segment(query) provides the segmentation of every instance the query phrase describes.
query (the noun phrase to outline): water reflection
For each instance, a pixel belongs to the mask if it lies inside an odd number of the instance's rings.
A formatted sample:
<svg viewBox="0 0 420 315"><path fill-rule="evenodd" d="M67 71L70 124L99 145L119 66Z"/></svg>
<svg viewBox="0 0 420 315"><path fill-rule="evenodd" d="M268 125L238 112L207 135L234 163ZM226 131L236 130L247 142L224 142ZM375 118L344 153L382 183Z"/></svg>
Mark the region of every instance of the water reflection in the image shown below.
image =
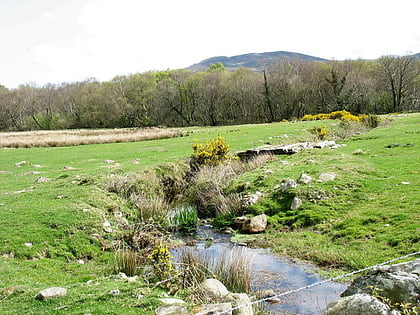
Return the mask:
<svg viewBox="0 0 420 315"><path fill-rule="evenodd" d="M277 294L315 283L323 280L315 271L314 267L308 264L298 263L286 258L271 253L269 249L263 249L245 248L245 251L252 256L252 272L251 290L273 290L274 294ZM316 315L321 314L325 309L327 304L331 301L339 297L340 293L344 291L346 287L344 284L329 282L310 289L304 290L281 298L281 303L275 304L265 304L266 308L273 314L293 314ZM195 236L183 236L184 241L191 244L193 242L196 249L201 253L214 258L218 258L225 250L235 246L230 240L230 235L213 232L210 227L201 227ZM181 249L173 250L173 255L177 258Z"/></svg>

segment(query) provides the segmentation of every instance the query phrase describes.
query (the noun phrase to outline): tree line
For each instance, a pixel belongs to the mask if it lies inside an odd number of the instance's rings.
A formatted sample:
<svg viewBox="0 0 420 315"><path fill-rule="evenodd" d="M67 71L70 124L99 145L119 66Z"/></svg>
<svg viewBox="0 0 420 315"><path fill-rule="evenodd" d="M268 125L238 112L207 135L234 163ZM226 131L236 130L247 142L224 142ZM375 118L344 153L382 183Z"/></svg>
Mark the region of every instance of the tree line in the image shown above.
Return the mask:
<svg viewBox="0 0 420 315"><path fill-rule="evenodd" d="M185 69L139 73L125 76L118 76L109 81L102 82L92 79L74 83L50 84L40 87L27 84L10 90L0 85L0 130L68 129L77 128L108 128L165 126L218 125L271 122L297 118L309 114L345 110L358 114L364 113L379 114L404 111L418 111L420 107L419 93L420 89L420 60L410 57L385 56L375 60L366 60L314 62L287 59L281 60L275 65L258 72L245 68L227 71L221 63L212 65L204 72L193 72Z"/></svg>

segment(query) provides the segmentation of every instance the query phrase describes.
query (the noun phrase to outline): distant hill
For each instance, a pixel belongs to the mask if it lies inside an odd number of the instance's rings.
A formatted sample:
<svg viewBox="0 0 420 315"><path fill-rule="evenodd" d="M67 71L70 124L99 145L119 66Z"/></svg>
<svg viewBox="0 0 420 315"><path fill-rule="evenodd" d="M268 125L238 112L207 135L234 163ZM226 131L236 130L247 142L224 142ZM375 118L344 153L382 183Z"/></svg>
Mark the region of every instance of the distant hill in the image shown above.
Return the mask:
<svg viewBox="0 0 420 315"><path fill-rule="evenodd" d="M418 54L409 55L412 57L418 59L420 59L420 53L416 53Z"/></svg>
<svg viewBox="0 0 420 315"><path fill-rule="evenodd" d="M186 69L194 71L201 71L205 70L212 64L220 62L227 68L236 68L243 67L250 68L256 70L261 70L265 67L268 67L277 63L283 59L299 59L305 61L326 61L327 59L317 57L294 52L282 51L275 51L273 52L255 53L251 53L233 56L230 57L224 56L211 57L200 62L192 65L186 68Z"/></svg>

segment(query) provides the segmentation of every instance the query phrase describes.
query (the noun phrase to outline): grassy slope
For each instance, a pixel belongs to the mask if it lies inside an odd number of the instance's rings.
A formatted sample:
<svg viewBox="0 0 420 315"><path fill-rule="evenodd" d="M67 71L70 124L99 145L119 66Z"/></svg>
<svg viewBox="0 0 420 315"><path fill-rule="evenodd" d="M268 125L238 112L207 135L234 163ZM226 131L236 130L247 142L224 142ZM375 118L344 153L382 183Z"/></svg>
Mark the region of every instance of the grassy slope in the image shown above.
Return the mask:
<svg viewBox="0 0 420 315"><path fill-rule="evenodd" d="M57 148L7 149L0 150L0 171L10 171L12 174L0 174L0 251L1 255L13 253L16 258L0 257L0 289L15 287L14 293L0 302L0 312L12 314L22 312L37 314L42 313L103 313L105 309L116 314L142 311L151 314L156 302L153 298L137 301L135 296L139 287L145 289L142 283L128 283L106 277L112 274L110 253L101 251L101 247L111 243L115 233L107 234L102 232L102 224L105 219L115 226L112 210L126 210L113 195L104 192L103 186L106 176L113 172L127 172L143 170L160 163L186 158L191 152L191 145L195 140L204 141L219 135L224 137L234 150L244 149L268 142L275 143L303 139L308 134L301 130L319 125L319 121L260 125L234 126L211 128L189 128L189 137L140 142ZM420 119L419 114L408 117L397 117L391 127L381 128L347 142L349 146L334 150L316 150L285 158L291 165L274 164L266 166L277 171L261 183L255 182L255 189L268 190L282 178L297 178L302 170L314 175L329 170L339 174L337 182L318 184L330 192L334 186L345 187L356 181L358 189L347 189L343 194L325 201L325 205L317 206L330 212L333 205L341 211L331 215L329 221L316 227L316 231L305 230L274 237L279 250L316 261L326 257L334 263L342 254L344 261L357 261L343 265L358 266L419 248L414 241L418 219L418 190L419 184L417 170L419 159L418 127ZM71 291L67 297L43 304L33 299L38 291L49 286L65 286ZM385 149L386 145L397 142L403 144L414 141L416 146ZM108 290L117 288L122 292L118 299L107 295ZM39 175L52 179L47 183L33 183ZM23 160L29 161L26 166L16 168L13 164ZM367 154L357 155L351 154L357 149L363 149ZM242 179L248 181L259 174L250 173ZM119 165L102 163L107 159L115 160ZM99 241L90 235L95 232L103 237ZM24 175L32 171L45 172L38 175ZM33 190L17 194L9 194L24 189ZM138 165L131 163L134 158L141 158ZM72 166L78 170L64 170L64 166ZM95 285L85 282L93 279L98 280ZM82 265L77 263L78 258L88 262ZM361 249L366 252L366 257L360 257ZM33 164L40 164L42 168L34 168ZM290 138L278 137L284 134L288 134ZM378 251L378 244L386 250ZM349 255L347 248L355 249ZM23 243L33 243L30 248ZM411 183L403 186L403 180ZM148 292L152 297L158 293ZM390 178L377 180L369 178Z"/></svg>
<svg viewBox="0 0 420 315"><path fill-rule="evenodd" d="M0 314L30 313L104 313L104 307L108 314L137 313L140 307L144 314L154 314L153 310L156 305L156 299L137 301L134 297L139 287L144 287L143 283L126 284L116 283L106 277L112 274L112 258L109 252L104 252L100 249L110 245L116 233L107 234L102 231L102 222L109 220L114 228L116 221L112 214L113 209L127 210L114 195L104 192L104 183L108 174L116 172L132 172L144 170L161 163L184 159L192 153L191 146L195 140L205 141L222 134L232 146L233 150L243 149L257 145L271 136L287 133L297 135L301 134L302 125L293 125L283 129L284 125L275 124L271 125L210 128L188 128L189 137L155 140L133 143L108 144L53 148L7 149L0 150L0 220L0 301ZM40 290L52 286L65 286L70 292L68 297L46 303L37 302L34 297ZM126 291L123 298L108 298L107 291L126 286ZM46 183L34 183L40 175L52 180ZM85 282L99 278L94 288ZM21 161L28 161L26 165L18 168L13 165ZM119 164L104 164L103 160L113 160ZM64 170L64 166L70 166L78 170ZM82 258L86 263L82 265L76 262ZM135 158L140 158L139 164L132 163ZM91 234L101 234L99 240ZM43 172L40 174L29 174L33 171ZM67 305L67 309L55 309ZM16 194L24 189L29 191ZM24 244L31 243L31 248ZM157 294L151 291L150 296ZM3 299L1 294L4 289Z"/></svg>
<svg viewBox="0 0 420 315"><path fill-rule="evenodd" d="M336 180L322 183L314 182L309 185L300 185L294 192L304 199L313 194L329 197L316 203L305 201L302 207L295 212L285 214L281 210L279 215L270 220L274 222L292 219L303 225L307 220L316 222L309 227L302 227L286 233L281 232L281 225L273 226L266 238L280 252L312 261L325 266L333 266L356 269L420 250L420 234L419 225L420 219L419 204L420 188L419 174L420 156L419 137L420 116L416 114L405 117L397 117L391 125L373 130L367 134L354 137L346 141L347 146L333 150L328 149L307 151L298 155L282 158L289 163L285 165L274 162L263 167L275 171L269 176L263 175L264 169L251 174L247 174L239 181L249 181L255 188L272 196L272 187L283 179L293 178L297 179L303 170L316 179L322 172L332 172L338 175ZM401 144L397 147L386 148L391 144ZM270 198L269 206L273 203Z"/></svg>

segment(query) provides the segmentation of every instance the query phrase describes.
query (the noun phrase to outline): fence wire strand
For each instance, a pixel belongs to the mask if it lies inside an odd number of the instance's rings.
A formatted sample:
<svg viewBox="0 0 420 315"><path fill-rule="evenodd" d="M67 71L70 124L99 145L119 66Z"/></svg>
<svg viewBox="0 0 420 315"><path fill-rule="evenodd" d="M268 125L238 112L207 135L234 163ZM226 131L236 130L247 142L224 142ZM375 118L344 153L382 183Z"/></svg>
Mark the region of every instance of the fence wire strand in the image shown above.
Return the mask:
<svg viewBox="0 0 420 315"><path fill-rule="evenodd" d="M277 298L295 293L329 282L336 281L340 279L344 278L366 271L385 265L407 258L418 255L420 255L420 251L418 251L413 253L402 256L368 267L348 273L338 276L326 279L309 285L292 290L275 295L267 297L231 308L230 309L215 313L215 315L219 315L226 314L238 309L255 304L267 301L272 299Z"/></svg>

